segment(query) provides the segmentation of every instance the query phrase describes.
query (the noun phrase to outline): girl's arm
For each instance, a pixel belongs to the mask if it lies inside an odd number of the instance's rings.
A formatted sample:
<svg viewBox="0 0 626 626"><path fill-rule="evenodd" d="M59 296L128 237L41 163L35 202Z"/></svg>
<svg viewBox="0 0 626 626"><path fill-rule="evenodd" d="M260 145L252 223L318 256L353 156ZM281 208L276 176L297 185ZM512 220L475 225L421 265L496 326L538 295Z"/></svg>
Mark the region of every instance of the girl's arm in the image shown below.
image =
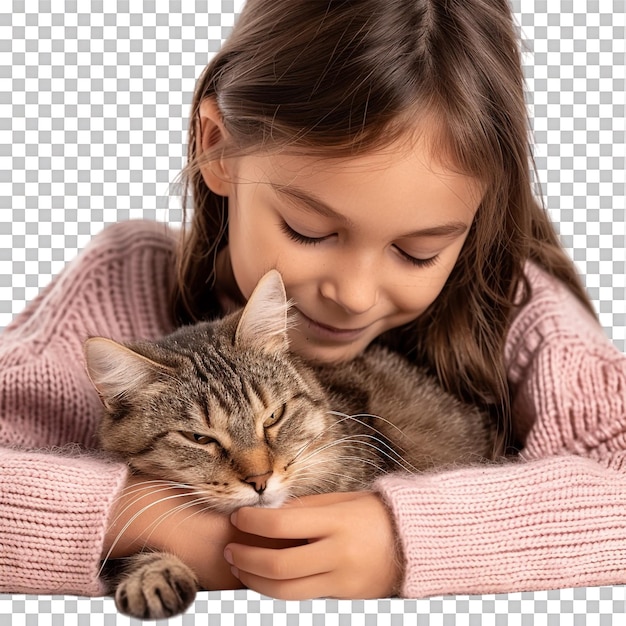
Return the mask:
<svg viewBox="0 0 626 626"><path fill-rule="evenodd" d="M101 411L100 403L84 371L81 344L88 335L102 333L119 339L154 336L169 330L166 304L169 287L173 242L163 226L146 223L125 223L107 229L87 247L0 336L0 553L0 590L7 592L71 592L96 595L103 591L97 576L110 511L127 478L126 466L106 460L95 451L85 452L96 445L95 434Z"/></svg>
<svg viewBox="0 0 626 626"><path fill-rule="evenodd" d="M626 356L609 343L598 324L563 286L531 264L527 271L533 290L531 301L516 317L507 340L506 355L513 394L513 408L518 434L525 443L519 462L499 467L479 467L415 479L389 477L376 486L392 511L406 555L406 573L402 593L409 596L449 593L481 593L626 583Z"/></svg>
<svg viewBox="0 0 626 626"><path fill-rule="evenodd" d="M99 559L109 511L117 493L125 482L126 467L85 456L72 458L61 454L28 452L9 448L0 448L0 591L7 593L75 593L85 595L102 595L104 590L98 579Z"/></svg>
<svg viewBox="0 0 626 626"><path fill-rule="evenodd" d="M479 594L585 586L623 584L626 580L626 474L603 467L590 459L569 455L496 468L475 468L414 479L392 477L381 482L377 487L392 511L405 554L405 574L401 594L407 598L444 594Z"/></svg>
<svg viewBox="0 0 626 626"><path fill-rule="evenodd" d="M379 482L378 489L393 512L408 562L403 594L476 593L589 585L626 583L626 357L608 342L599 326L565 288L531 265L528 272L533 288L532 300L519 314L509 333L506 353L510 379L514 390L513 405L518 433L525 443L520 462L500 467L481 467L413 480L392 477Z"/></svg>

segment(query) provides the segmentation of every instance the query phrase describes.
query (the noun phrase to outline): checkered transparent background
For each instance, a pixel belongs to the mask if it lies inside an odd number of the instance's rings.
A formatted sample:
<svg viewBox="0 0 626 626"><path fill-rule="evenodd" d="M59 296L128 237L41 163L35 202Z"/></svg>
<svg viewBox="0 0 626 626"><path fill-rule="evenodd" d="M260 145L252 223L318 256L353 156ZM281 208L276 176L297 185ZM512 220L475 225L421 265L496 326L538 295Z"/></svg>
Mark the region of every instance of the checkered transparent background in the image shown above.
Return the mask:
<svg viewBox="0 0 626 626"><path fill-rule="evenodd" d="M1 0L0 5L0 330L104 225L136 216L178 223L182 217L172 186L184 162L187 116L196 77L229 32L243 0L111 0ZM584 278L607 333L621 350L626 352L625 139L625 0L512 0L528 51L525 56L529 106L535 134L539 184L562 238ZM188 615L171 620L185 625L201 615L207 624L397 624L404 622L420 626L477 625L609 626L626 623L624 586L490 596L437 598L417 601L387 600L356 602L317 601L285 604L247 592L201 593ZM0 596L0 624L107 624L133 621L116 615L113 600L47 596Z"/></svg>
<svg viewBox="0 0 626 626"><path fill-rule="evenodd" d="M227 626L396 626L568 626L622 626L625 621L626 592L624 587L604 587L499 595L442 597L420 600L389 599L358 601L316 600L299 602L274 600L246 590L200 593L189 613L156 624ZM82 626L87 624L94 626L118 624L141 625L141 621L116 614L113 599L93 599L70 596L0 596L0 621L3 626Z"/></svg>

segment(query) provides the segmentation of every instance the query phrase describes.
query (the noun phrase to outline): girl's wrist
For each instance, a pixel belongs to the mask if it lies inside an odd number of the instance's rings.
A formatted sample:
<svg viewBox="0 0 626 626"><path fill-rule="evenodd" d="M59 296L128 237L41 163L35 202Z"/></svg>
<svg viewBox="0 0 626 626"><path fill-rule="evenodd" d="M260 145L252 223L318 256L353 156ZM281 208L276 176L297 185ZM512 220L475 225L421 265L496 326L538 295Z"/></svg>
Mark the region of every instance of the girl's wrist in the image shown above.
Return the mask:
<svg viewBox="0 0 626 626"><path fill-rule="evenodd" d="M102 558L112 559L125 557L144 550L168 552L177 556L195 572L203 589L229 589L241 587L241 583L232 575L229 564L223 558L224 547L238 536L228 517L205 509L199 504L194 504L195 497L183 489L174 487L164 481L151 480L130 475L127 484L119 496L111 514L104 541Z"/></svg>
<svg viewBox="0 0 626 626"><path fill-rule="evenodd" d="M167 535L171 535L172 520L176 515L176 508L184 502L185 498L191 500L191 496L187 496L184 491L175 488L162 481L157 481L130 475L125 486L116 500L110 515L103 545L103 558L122 558L146 549L157 550L166 550Z"/></svg>

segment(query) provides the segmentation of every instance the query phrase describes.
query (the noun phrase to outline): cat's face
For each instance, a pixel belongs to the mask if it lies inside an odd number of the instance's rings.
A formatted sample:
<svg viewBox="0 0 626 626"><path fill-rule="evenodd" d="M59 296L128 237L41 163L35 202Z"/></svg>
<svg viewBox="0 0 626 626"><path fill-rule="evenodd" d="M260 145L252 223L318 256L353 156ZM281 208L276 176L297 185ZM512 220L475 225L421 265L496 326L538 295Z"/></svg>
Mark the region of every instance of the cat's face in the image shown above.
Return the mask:
<svg viewBox="0 0 626 626"><path fill-rule="evenodd" d="M333 419L316 379L288 354L286 337L287 309L279 275L274 272L262 282L243 312L220 321L184 328L155 343L139 343L130 348L102 338L90 339L84 347L89 373L103 400L106 409L100 433L103 448L121 455L139 473L193 486L213 509L228 511L244 506L280 506L287 498L341 487L327 482L341 476L341 454L332 431Z"/></svg>

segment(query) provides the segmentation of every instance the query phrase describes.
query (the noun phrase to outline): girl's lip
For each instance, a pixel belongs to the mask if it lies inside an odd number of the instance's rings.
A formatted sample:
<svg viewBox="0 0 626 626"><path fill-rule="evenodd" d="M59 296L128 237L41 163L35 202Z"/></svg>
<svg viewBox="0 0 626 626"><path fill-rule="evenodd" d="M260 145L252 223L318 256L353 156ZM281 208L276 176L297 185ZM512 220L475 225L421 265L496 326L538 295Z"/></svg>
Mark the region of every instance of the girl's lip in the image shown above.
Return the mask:
<svg viewBox="0 0 626 626"><path fill-rule="evenodd" d="M342 341L352 341L363 333L368 327L364 327L353 329L343 329L320 323L310 318L297 308L295 309L309 327L316 334L324 338L332 339Z"/></svg>

